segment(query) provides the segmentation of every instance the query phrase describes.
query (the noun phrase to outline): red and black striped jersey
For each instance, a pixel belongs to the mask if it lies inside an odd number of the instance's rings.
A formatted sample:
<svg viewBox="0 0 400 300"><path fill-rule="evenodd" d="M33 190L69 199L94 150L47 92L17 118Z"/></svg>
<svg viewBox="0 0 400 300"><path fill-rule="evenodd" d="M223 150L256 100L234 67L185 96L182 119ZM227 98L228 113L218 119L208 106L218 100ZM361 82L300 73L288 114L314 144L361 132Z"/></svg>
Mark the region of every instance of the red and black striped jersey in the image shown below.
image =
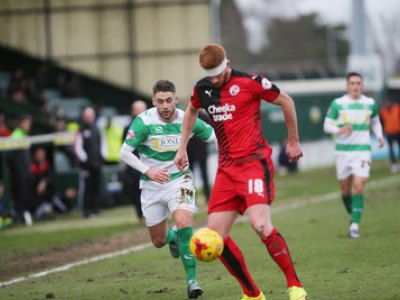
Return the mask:
<svg viewBox="0 0 400 300"><path fill-rule="evenodd" d="M265 151L270 148L267 141L262 137L260 108L261 104L261 100L272 102L279 96L280 92L279 88L273 84L266 78L258 74L251 74L232 70L232 75L229 81L221 88L215 88L207 77L206 77L196 83L191 100L192 105L197 108L204 108L208 114L218 140L219 160L219 166L227 166L233 164L239 164L245 161L261 158Z"/></svg>

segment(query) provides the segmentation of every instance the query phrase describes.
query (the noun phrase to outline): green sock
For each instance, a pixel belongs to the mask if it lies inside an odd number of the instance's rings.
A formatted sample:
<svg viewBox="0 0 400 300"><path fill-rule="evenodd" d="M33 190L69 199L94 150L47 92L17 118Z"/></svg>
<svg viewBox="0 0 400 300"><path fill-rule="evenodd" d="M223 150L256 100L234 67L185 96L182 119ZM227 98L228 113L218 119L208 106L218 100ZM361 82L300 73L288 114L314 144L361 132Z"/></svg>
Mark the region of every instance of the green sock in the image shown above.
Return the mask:
<svg viewBox="0 0 400 300"><path fill-rule="evenodd" d="M359 224L360 222L364 206L364 195L362 194L354 194L352 198L352 214L351 212L352 223L356 223Z"/></svg>
<svg viewBox="0 0 400 300"><path fill-rule="evenodd" d="M166 238L166 240L164 244L165 245L171 242L176 241L177 237L178 239L177 231L175 230L173 230L169 228L167 231Z"/></svg>
<svg viewBox="0 0 400 300"><path fill-rule="evenodd" d="M346 195L342 195L342 199L346 209L349 214L351 214L352 208L352 196L351 194L347 196Z"/></svg>
<svg viewBox="0 0 400 300"><path fill-rule="evenodd" d="M184 267L186 273L187 281L192 280L196 280L196 259L191 253L189 247L190 238L192 237L193 233L193 228L191 226L179 229L178 228L179 245L180 257Z"/></svg>

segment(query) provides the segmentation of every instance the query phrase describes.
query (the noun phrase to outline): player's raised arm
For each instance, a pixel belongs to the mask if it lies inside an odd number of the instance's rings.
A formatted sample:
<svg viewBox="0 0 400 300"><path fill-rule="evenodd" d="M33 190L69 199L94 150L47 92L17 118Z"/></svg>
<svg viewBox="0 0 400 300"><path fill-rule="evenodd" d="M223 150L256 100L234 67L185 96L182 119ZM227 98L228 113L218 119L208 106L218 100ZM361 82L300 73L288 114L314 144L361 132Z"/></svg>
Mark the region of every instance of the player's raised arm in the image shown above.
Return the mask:
<svg viewBox="0 0 400 300"><path fill-rule="evenodd" d="M287 93L281 91L279 96L272 103L279 106L282 108L284 117L288 132L288 143L286 148L286 152L288 156L290 161L296 161L303 156L303 153L299 142L299 138L297 124L297 118L294 101Z"/></svg>
<svg viewBox="0 0 400 300"><path fill-rule="evenodd" d="M186 150L188 141L191 133L195 124L198 114L198 109L193 106L190 101L189 101L184 117L182 125L181 143L179 149L177 153L174 161L178 169L183 173L188 164L188 160Z"/></svg>

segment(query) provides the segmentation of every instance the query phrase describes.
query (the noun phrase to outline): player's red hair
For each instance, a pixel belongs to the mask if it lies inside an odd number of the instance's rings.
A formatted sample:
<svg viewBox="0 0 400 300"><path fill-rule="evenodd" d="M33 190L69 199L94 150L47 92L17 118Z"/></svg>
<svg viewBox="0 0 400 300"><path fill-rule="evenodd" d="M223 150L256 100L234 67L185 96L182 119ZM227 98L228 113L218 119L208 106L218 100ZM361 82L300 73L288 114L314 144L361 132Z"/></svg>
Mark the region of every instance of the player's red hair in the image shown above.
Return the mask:
<svg viewBox="0 0 400 300"><path fill-rule="evenodd" d="M223 47L217 44L210 44L205 46L200 50L199 55L199 62L202 68L206 70L209 70L217 67L222 63L226 56L226 55L225 51Z"/></svg>

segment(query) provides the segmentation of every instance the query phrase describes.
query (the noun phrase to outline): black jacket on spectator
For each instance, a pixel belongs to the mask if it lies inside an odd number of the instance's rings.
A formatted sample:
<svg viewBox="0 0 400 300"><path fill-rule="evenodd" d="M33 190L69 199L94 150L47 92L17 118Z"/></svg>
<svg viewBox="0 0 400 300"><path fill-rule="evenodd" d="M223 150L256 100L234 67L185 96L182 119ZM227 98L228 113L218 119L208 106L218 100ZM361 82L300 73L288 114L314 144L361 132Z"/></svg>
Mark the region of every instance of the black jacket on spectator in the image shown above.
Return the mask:
<svg viewBox="0 0 400 300"><path fill-rule="evenodd" d="M103 164L104 158L103 158L105 143L102 138L101 134L94 121L92 124L82 124L77 136L75 145L75 149L81 169L80 178L78 202L80 202L81 209L84 217L90 217L97 214L99 209L101 180L102 180L101 174L101 169Z"/></svg>
<svg viewBox="0 0 400 300"><path fill-rule="evenodd" d="M30 149L19 149L7 152L7 161L9 168L10 172L11 184L11 188L14 200L15 210L17 214L18 219L22 220L22 216L24 211L33 212L34 207L31 198L32 174L30 169L30 165L31 159Z"/></svg>
<svg viewBox="0 0 400 300"><path fill-rule="evenodd" d="M87 161L81 161L80 159L80 164L82 168L90 170L98 170L102 168L103 162L103 158L101 152L101 135L99 130L95 124L87 125L83 124L81 127L80 132L82 140L83 149L87 156Z"/></svg>

